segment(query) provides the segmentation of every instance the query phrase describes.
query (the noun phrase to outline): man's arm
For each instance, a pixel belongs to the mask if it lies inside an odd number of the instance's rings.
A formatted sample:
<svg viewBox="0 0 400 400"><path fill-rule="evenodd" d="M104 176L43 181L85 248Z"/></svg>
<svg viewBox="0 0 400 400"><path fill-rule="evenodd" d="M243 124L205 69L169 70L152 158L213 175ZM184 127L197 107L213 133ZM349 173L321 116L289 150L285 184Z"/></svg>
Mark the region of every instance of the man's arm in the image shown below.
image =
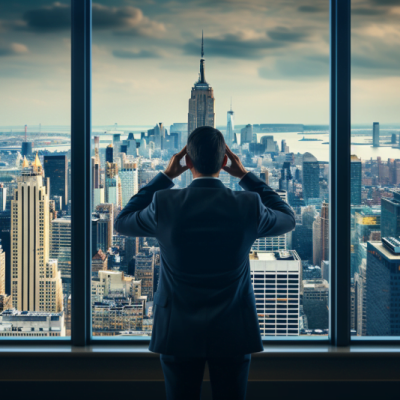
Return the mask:
<svg viewBox="0 0 400 400"><path fill-rule="evenodd" d="M126 236L151 237L155 236L157 226L156 215L156 208L155 193L159 190L171 188L174 185L171 179L163 173L160 173L136 194L130 200L123 210L119 214L114 223L114 229L121 234Z"/></svg>
<svg viewBox="0 0 400 400"><path fill-rule="evenodd" d="M271 188L267 184L250 172L248 172L239 183L242 188L249 191L255 192L259 194L258 209L259 220L258 223L258 237L273 236L278 236L286 233L294 229L295 225L295 219L293 211L287 203Z"/></svg>

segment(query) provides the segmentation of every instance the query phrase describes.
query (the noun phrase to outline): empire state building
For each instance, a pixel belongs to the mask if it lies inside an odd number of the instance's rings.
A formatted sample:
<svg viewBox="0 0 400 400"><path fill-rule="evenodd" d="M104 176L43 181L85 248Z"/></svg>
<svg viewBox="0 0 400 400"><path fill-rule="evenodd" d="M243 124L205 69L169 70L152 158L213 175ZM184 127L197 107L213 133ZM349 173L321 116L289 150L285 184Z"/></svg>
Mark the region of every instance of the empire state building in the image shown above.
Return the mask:
<svg viewBox="0 0 400 400"><path fill-rule="evenodd" d="M200 64L200 71L199 78L192 88L191 93L191 97L189 100L188 125L188 136L195 128L202 126L207 126L216 127L215 116L215 101L213 89L207 82L205 76L205 62L204 58L203 35L202 33L201 55Z"/></svg>

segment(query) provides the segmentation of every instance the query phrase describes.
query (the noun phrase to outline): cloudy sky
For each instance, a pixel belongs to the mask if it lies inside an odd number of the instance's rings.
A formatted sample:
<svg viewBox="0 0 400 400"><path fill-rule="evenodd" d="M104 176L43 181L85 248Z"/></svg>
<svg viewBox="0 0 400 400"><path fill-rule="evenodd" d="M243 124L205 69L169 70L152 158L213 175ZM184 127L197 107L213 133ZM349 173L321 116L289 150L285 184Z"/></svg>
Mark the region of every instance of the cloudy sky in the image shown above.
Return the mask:
<svg viewBox="0 0 400 400"><path fill-rule="evenodd" d="M102 0L93 3L93 125L151 125L157 123L186 122L191 87L198 77L201 33L203 28L205 40L206 77L214 89L218 125L224 124L231 97L237 123L288 123L327 124L329 120L329 0ZM38 125L69 125L70 115L70 2L41 0L0 0L0 126ZM400 0L353 0L352 33L353 77L352 81L353 123L398 123L400 104Z"/></svg>

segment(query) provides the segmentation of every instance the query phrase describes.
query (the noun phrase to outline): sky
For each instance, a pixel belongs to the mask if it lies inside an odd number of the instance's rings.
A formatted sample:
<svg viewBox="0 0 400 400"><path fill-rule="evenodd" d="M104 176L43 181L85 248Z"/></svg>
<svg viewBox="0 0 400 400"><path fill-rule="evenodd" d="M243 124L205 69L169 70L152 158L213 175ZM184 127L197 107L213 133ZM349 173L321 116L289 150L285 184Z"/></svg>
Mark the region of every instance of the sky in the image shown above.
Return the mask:
<svg viewBox="0 0 400 400"><path fill-rule="evenodd" d="M284 123L329 124L329 0L102 0L93 2L93 99L92 106L93 126L124 125L154 125L159 122L169 125L174 122L187 122L188 101L191 89L198 77L201 35L203 29L207 81L214 89L217 125L225 125L231 99L237 124L258 123ZM41 0L0 0L0 126L70 125L70 2ZM352 0L352 123L369 124L377 120L383 124L399 123L400 98L398 91L400 84L400 0Z"/></svg>

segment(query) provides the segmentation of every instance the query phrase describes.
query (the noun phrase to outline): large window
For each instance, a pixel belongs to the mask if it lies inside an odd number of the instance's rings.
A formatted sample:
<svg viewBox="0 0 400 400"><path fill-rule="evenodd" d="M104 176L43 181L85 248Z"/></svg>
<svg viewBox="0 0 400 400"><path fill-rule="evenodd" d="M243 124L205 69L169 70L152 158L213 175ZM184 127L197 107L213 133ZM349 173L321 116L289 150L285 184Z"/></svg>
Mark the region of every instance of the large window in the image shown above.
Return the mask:
<svg viewBox="0 0 400 400"><path fill-rule="evenodd" d="M57 338L70 336L71 265L70 168L70 5L68 0L58 3L47 1L17 1L3 2L1 6L0 37L0 85L1 89L0 106L1 111L0 128L0 306L0 339L7 338L31 339Z"/></svg>
<svg viewBox="0 0 400 400"><path fill-rule="evenodd" d="M400 336L400 159L400 147L399 94L397 89L400 83L399 31L395 2L371 2L366 5L359 1L353 1L352 18L352 88L351 185L351 329L353 338Z"/></svg>
<svg viewBox="0 0 400 400"><path fill-rule="evenodd" d="M152 327L153 296L157 289L161 263L160 249L156 239L123 237L113 230L113 220L134 194L165 168L171 156L185 145L189 134L198 126L211 125L221 130L228 144L241 159L245 166L279 192L295 211L297 223L295 231L279 237L260 238L254 244L250 255L251 273L262 336L267 338L288 337L327 338L329 326L329 87L329 1L312 6L296 1L258 1L227 3L206 1L128 5L122 1L102 1L93 4L93 40L92 219L91 314L93 337L150 338ZM175 180L174 190L187 187L192 181L192 172L188 171ZM223 171L220 176L223 183L232 190L242 190L237 180Z"/></svg>

